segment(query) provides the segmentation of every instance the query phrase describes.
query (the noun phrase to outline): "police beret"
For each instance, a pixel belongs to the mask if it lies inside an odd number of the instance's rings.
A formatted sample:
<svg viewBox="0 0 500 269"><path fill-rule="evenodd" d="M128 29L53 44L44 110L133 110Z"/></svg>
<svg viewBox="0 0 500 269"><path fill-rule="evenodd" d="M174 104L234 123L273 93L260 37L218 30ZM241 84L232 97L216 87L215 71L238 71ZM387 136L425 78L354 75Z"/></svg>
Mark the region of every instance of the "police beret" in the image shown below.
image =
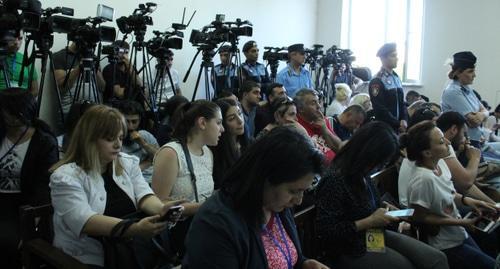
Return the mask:
<svg viewBox="0 0 500 269"><path fill-rule="evenodd" d="M257 46L257 43L254 41L249 41L245 43L242 50L243 52L247 52L252 48Z"/></svg>
<svg viewBox="0 0 500 269"><path fill-rule="evenodd" d="M228 52L230 52L231 48L231 46L227 45L225 45L219 48L219 53Z"/></svg>
<svg viewBox="0 0 500 269"><path fill-rule="evenodd" d="M456 53L453 56L453 66L457 68L466 68L464 69L470 68L474 68L477 59L472 52L468 51L464 51Z"/></svg>
<svg viewBox="0 0 500 269"><path fill-rule="evenodd" d="M304 46L303 44L293 44L288 47L288 53L294 52L305 53Z"/></svg>
<svg viewBox="0 0 500 269"><path fill-rule="evenodd" d="M396 51L396 43L386 43L379 49L376 56L379 57L385 57L391 53L395 51Z"/></svg>

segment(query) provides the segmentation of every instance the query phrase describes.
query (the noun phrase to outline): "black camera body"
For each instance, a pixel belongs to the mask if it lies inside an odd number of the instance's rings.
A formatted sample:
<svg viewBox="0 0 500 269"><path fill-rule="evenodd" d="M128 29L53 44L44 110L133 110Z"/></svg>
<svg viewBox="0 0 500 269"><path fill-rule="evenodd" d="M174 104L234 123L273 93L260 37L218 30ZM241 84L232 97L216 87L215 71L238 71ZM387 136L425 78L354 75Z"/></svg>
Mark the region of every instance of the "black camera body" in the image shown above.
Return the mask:
<svg viewBox="0 0 500 269"><path fill-rule="evenodd" d="M129 34L133 32L136 36L136 40L141 42L144 40L144 36L148 25L150 26L153 25L153 20L151 16L147 16L155 10L157 5L154 3L149 3L144 4L139 4L138 8L134 10L133 14L129 16L123 16L117 19L116 22L120 32L124 34Z"/></svg>
<svg viewBox="0 0 500 269"><path fill-rule="evenodd" d="M325 56L321 58L320 62L321 66L325 66L332 65L337 69L343 64L347 65L351 65L355 58L352 54L353 54L351 50L347 49L341 49L337 48L334 44L334 46L327 50Z"/></svg>
<svg viewBox="0 0 500 269"><path fill-rule="evenodd" d="M147 50L149 54L156 58L166 58L168 55L169 49L182 49L182 38L175 36L171 33L162 33L158 31L154 31L155 37L148 41L146 45L147 46Z"/></svg>
<svg viewBox="0 0 500 269"><path fill-rule="evenodd" d="M240 36L253 36L253 31L252 24L248 21L243 21L239 18L234 22L224 22L224 18L225 16L221 14L216 14L216 20L209 25L200 30L193 29L191 33L189 41L194 45L192 46L209 45L215 48L219 43L226 42L235 43Z"/></svg>
<svg viewBox="0 0 500 269"><path fill-rule="evenodd" d="M265 51L263 55L264 60L269 62L269 63L281 61L288 61L288 52L283 51L288 49L285 47L264 47Z"/></svg>
<svg viewBox="0 0 500 269"><path fill-rule="evenodd" d="M40 20L42 12L41 6L41 2L37 0L4 0L0 2L0 31L17 30L34 31L38 30L40 24Z"/></svg>

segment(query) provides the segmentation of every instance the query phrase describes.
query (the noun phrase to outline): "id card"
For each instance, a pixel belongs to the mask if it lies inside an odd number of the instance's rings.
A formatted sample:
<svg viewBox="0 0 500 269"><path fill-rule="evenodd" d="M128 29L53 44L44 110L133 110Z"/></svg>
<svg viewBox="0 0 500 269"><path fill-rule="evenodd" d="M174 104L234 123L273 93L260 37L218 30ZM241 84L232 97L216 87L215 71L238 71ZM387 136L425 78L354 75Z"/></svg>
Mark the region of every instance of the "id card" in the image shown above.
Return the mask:
<svg viewBox="0 0 500 269"><path fill-rule="evenodd" d="M385 243L384 230L382 229L369 229L367 230L366 231L366 247L368 252L372 252L385 253L386 249L385 248Z"/></svg>

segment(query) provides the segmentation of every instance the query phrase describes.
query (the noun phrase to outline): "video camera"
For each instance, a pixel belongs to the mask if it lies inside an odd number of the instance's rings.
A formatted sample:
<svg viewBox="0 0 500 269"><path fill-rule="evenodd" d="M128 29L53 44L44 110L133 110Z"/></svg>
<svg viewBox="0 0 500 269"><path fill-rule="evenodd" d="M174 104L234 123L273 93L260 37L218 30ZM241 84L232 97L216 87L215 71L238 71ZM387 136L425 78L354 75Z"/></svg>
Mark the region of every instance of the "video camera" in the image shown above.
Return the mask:
<svg viewBox="0 0 500 269"><path fill-rule="evenodd" d="M325 66L332 65L337 69L342 65L340 64L350 65L355 59L351 50L347 49L340 49L333 45L332 47L327 50L325 56L321 58L320 62L321 66Z"/></svg>
<svg viewBox="0 0 500 269"><path fill-rule="evenodd" d="M312 49L305 49L306 57L305 62L306 64L310 64L311 66L315 66L318 62L324 55L324 51L322 50L323 46L323 45L318 44L314 44Z"/></svg>
<svg viewBox="0 0 500 269"><path fill-rule="evenodd" d="M144 36L148 25L153 25L153 21L151 16L147 16L156 10L157 4L149 2L145 4L139 4L138 8L133 11L132 15L127 17L123 16L117 19L116 22L120 31L124 34L129 34L134 32L138 41L143 41Z"/></svg>
<svg viewBox="0 0 500 269"><path fill-rule="evenodd" d="M200 31L200 30L193 29L189 40L194 46L198 46L207 45L214 48L220 43L225 42L236 42L239 36L252 36L253 32L252 24L247 20L243 21L239 18L234 22L224 22L225 15L221 14L217 14L216 19L206 26Z"/></svg>
<svg viewBox="0 0 500 269"><path fill-rule="evenodd" d="M41 6L41 2L36 0L4 0L0 2L0 32L12 30L17 30L15 31L23 30L27 31L34 30L38 30L40 23L40 19L42 12Z"/></svg>
<svg viewBox="0 0 500 269"><path fill-rule="evenodd" d="M284 61L288 61L288 56L287 47L264 47L265 51L263 55L263 58L265 61L272 62Z"/></svg>
<svg viewBox="0 0 500 269"><path fill-rule="evenodd" d="M169 49L182 49L182 41L183 33L178 31L170 32L166 32L154 31L152 33L156 36L147 42L147 47L148 53L154 57L159 58L166 58L168 53Z"/></svg>

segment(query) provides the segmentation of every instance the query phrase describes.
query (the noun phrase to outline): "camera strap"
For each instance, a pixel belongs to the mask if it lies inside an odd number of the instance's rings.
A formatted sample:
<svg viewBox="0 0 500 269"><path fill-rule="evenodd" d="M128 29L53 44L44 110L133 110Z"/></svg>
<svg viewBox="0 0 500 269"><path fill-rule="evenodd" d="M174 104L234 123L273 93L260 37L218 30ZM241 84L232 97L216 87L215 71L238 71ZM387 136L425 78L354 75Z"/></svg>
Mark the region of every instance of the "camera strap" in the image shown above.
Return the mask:
<svg viewBox="0 0 500 269"><path fill-rule="evenodd" d="M21 140L26 134L29 128L30 127L26 127L26 128L21 135L16 141L7 151L4 155L0 157L0 162L18 145ZM4 138L7 139L7 137Z"/></svg>
<svg viewBox="0 0 500 269"><path fill-rule="evenodd" d="M198 190L197 192L196 178L189 150L186 143L179 142L181 145L184 152L184 153L188 167L190 173L191 179L192 184L196 202L199 203Z"/></svg>

